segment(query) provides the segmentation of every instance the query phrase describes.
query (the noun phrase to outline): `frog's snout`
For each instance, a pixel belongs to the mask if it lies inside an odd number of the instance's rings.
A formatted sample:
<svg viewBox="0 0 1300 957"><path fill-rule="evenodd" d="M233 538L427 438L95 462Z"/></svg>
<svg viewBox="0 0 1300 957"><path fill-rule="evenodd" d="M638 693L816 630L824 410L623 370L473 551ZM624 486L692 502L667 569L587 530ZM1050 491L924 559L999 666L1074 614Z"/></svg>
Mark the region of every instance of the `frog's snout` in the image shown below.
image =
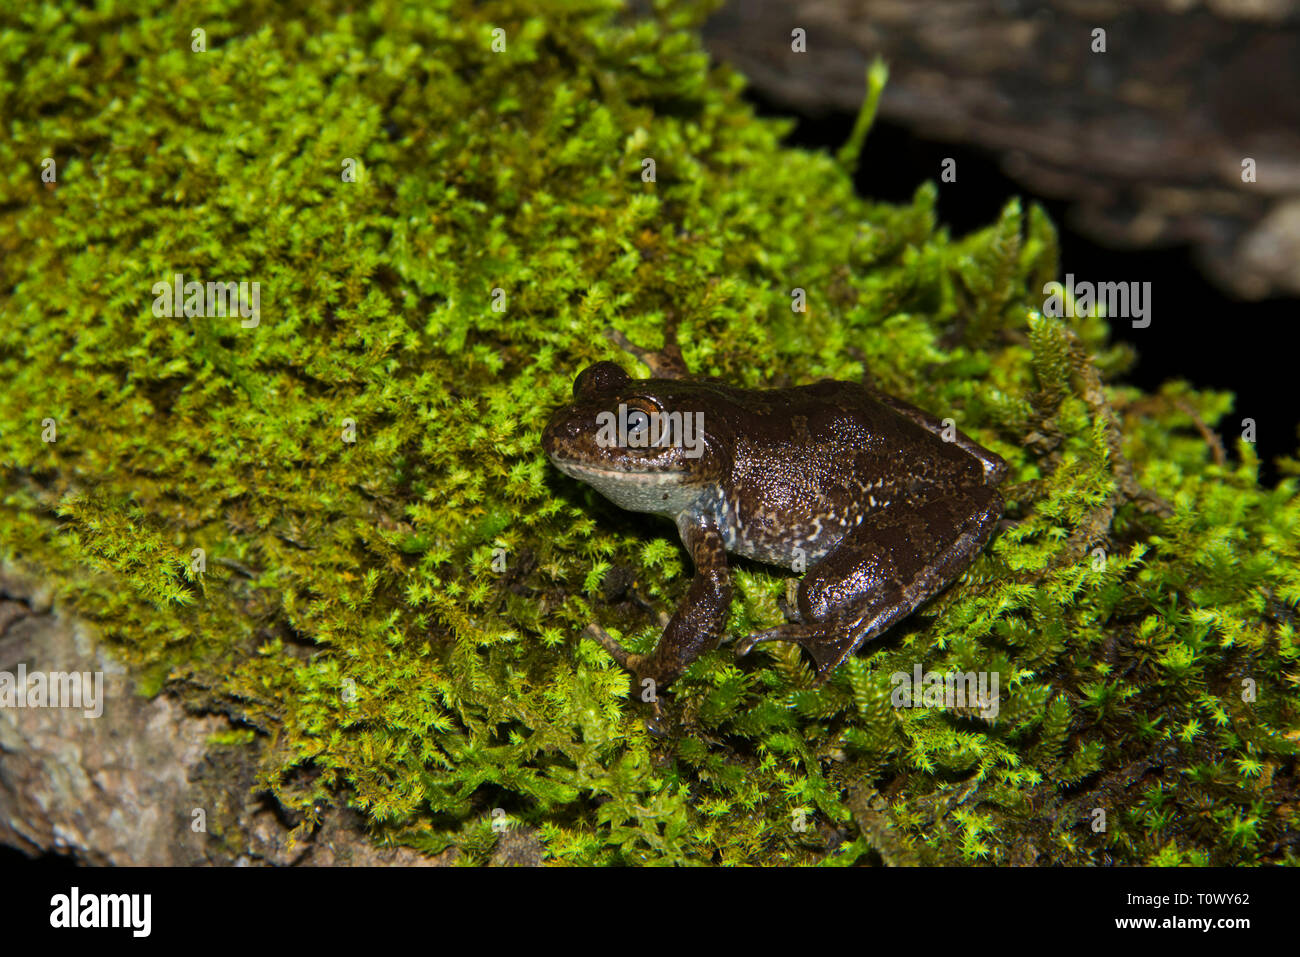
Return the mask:
<svg viewBox="0 0 1300 957"><path fill-rule="evenodd" d="M568 414L567 407L562 407L554 412L543 429L541 443L544 451L552 458L565 450L574 448L577 444L581 428L577 420Z"/></svg>

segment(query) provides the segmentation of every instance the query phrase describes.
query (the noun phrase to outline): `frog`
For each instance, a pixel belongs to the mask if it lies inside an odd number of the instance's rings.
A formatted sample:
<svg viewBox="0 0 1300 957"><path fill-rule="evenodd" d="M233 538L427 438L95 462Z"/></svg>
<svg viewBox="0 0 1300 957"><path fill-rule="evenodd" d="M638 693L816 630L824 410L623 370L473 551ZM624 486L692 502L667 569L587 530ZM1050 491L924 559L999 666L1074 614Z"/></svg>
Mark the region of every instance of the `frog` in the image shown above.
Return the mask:
<svg viewBox="0 0 1300 957"><path fill-rule="evenodd" d="M571 400L554 410L541 434L542 449L557 470L591 487L622 509L664 517L673 522L694 567L687 593L671 616L660 614L661 635L650 653L631 652L593 621L586 630L614 659L658 699L700 656L717 648L724 637L734 591L728 554L804 573L791 598L780 603L786 622L739 639L733 653L741 659L762 642L794 642L810 655L817 683L823 683L848 658L951 585L983 551L999 524L1005 505L998 488L1008 470L1004 459L937 417L862 382L827 379L793 387L744 388L689 373L672 324L660 349L641 348L617 330L606 330L607 338L649 368L651 377L637 380L612 360L597 361L576 375Z"/></svg>

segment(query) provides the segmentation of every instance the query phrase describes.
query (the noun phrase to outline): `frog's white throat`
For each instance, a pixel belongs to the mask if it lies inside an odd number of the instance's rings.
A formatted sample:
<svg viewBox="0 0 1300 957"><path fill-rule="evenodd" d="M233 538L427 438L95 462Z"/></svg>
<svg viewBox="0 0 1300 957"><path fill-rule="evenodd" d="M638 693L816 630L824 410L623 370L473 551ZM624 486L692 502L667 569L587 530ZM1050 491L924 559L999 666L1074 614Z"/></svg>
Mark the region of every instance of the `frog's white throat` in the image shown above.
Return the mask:
<svg viewBox="0 0 1300 957"><path fill-rule="evenodd" d="M690 473L684 469L657 471L628 471L596 467L572 461L552 458L553 463L563 472L591 486L615 504L624 509L674 517L687 509L701 496L702 488L690 482Z"/></svg>

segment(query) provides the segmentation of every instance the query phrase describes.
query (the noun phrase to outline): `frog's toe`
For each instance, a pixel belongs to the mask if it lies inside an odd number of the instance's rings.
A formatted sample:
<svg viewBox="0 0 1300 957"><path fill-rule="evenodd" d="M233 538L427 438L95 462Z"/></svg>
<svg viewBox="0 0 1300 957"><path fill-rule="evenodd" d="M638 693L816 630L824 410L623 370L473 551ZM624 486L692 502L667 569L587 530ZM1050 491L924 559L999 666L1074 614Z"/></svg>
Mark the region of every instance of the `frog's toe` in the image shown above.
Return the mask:
<svg viewBox="0 0 1300 957"><path fill-rule="evenodd" d="M602 645L622 668L637 674L646 663L647 656L629 651L601 627L593 622L588 625L585 633Z"/></svg>
<svg viewBox="0 0 1300 957"><path fill-rule="evenodd" d="M856 646L853 635L849 633L840 633L809 625L796 623L783 625L750 635L737 644L735 652L738 658L747 655L757 643L769 641L794 641L808 652L813 659L819 679L824 679L851 654Z"/></svg>
<svg viewBox="0 0 1300 957"><path fill-rule="evenodd" d="M854 637L850 634L821 633L813 640L801 642L802 646L807 650L814 660L819 680L826 680L834 670L850 656L857 646Z"/></svg>
<svg viewBox="0 0 1300 957"><path fill-rule="evenodd" d="M653 713L644 722L645 731L654 737L662 740L669 737L670 733L668 717L657 698L653 706Z"/></svg>
<svg viewBox="0 0 1300 957"><path fill-rule="evenodd" d="M752 634L741 640L735 645L735 654L738 658L748 654L757 643L775 641L795 641L802 644L814 635L814 631L807 626L795 623L783 625Z"/></svg>
<svg viewBox="0 0 1300 957"><path fill-rule="evenodd" d="M650 368L652 377L673 379L688 378L689 374L676 338L676 323L671 320L665 324L665 344L662 349L656 350L638 346L619 330L611 328L604 329L605 336L619 348L637 359Z"/></svg>

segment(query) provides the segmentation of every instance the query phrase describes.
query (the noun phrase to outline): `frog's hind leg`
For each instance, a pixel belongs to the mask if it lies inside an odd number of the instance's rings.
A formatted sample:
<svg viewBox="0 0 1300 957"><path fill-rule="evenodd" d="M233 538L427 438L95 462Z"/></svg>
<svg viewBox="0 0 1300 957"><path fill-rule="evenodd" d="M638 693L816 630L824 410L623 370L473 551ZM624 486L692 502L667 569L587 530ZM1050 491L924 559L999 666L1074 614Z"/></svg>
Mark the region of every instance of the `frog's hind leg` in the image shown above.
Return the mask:
<svg viewBox="0 0 1300 957"><path fill-rule="evenodd" d="M948 427L943 421L919 408L869 386L865 386L875 399L934 434L943 437ZM984 469L986 483L995 485L1000 483L1005 476L1008 467L1001 457L980 445L959 431L954 430L956 434L951 440L955 445L977 458Z"/></svg>
<svg viewBox="0 0 1300 957"><path fill-rule="evenodd" d="M782 625L750 635L736 645L735 654L739 657L747 655L756 644L772 641L792 641L801 645L813 658L819 681L823 681L862 644L887 628L896 618L884 619L893 606L887 605L875 619L839 622L834 620L813 625L795 623Z"/></svg>
<svg viewBox="0 0 1300 957"><path fill-rule="evenodd" d="M677 322L675 316L669 316L664 323L664 345L662 349L653 350L635 345L620 330L606 329L604 334L621 349L634 357L650 368L652 378L669 379L679 379L691 377L676 338Z"/></svg>
<svg viewBox="0 0 1300 957"><path fill-rule="evenodd" d="M965 570L991 537L1002 511L1003 501L994 489L983 485L964 495L939 500L905 515L887 512L877 520L857 526L828 556L811 568L798 590L803 622L786 624L751 635L736 645L736 656L746 655L757 643L776 640L797 642L811 654L821 681L861 646L877 636L945 588ZM946 541L936 541L932 528L958 528Z"/></svg>

